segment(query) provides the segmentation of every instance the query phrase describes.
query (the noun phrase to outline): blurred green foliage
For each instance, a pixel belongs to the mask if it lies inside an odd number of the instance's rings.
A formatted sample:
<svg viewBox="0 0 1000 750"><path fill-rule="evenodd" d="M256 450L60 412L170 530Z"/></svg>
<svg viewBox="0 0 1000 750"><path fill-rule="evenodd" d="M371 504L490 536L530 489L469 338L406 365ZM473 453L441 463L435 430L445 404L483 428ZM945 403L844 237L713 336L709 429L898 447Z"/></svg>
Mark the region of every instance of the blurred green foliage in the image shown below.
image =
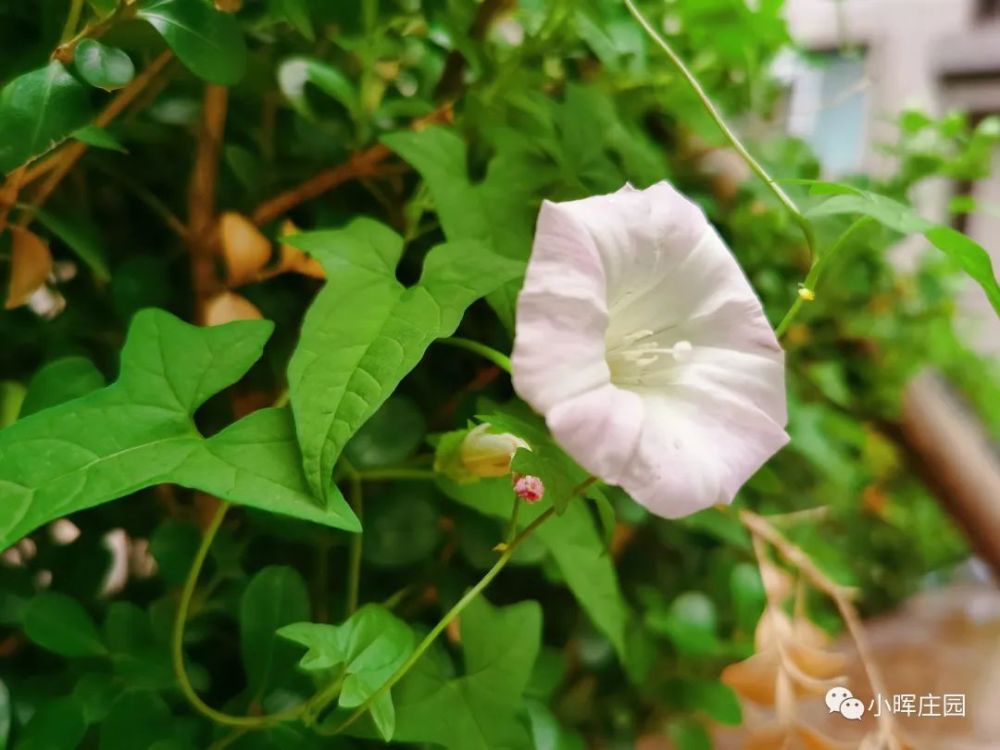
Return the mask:
<svg viewBox="0 0 1000 750"><path fill-rule="evenodd" d="M562 200L668 178L700 204L728 241L776 323L793 302L811 261L798 229L762 183L709 166L725 142L694 96L615 0L359 0L248 0L231 16L200 0L87 0L81 25L109 20L98 41L80 44L75 69L50 60L72 6L67 0L9 0L0 9L0 167L6 172L65 138L91 146L35 219L34 229L77 274L52 284L67 306L50 320L24 307L0 314L0 427L40 411L53 438L79 402L42 412L113 381L126 332L139 309L156 305L190 321L195 313L187 248L169 222L185 214L205 82L231 86L218 177L218 209L250 215L262 201L381 141L394 153L387 165L292 209L289 217L304 230L338 228L362 216L391 227L404 247L397 277L410 285L439 243L473 243L498 264L525 260L540 199ZM667 735L682 750L710 747L707 723L739 724L740 704L717 679L722 666L750 654L764 595L747 534L732 514L713 509L676 523L655 519L613 487L577 503L518 548L509 566L374 712L335 739L295 722L245 732L205 719L182 697L171 670L169 638L177 603L205 526L206 502L181 487L139 487L168 477L162 466L124 500L72 513L81 535L68 542L44 527L0 565L0 748L357 748L380 745L377 731L411 747L576 749L597 741L626 749L647 734ZM470 353L434 346L380 381L380 399L354 415L337 478L348 495L355 475L401 465L413 473L406 481L363 482L360 600L369 603L343 625L299 625L305 621L341 623L349 595L351 534L293 518L279 497L232 514L215 539L193 595L185 643L191 682L207 703L236 716L281 712L308 700L342 664L354 689L311 705L321 730L344 720L494 561L512 501L508 479L427 482L430 440L485 413L514 418L508 381ZM791 444L749 482L737 502L767 514L827 506L824 519L798 522L788 532L835 580L861 588L864 611L885 610L967 555L964 542L915 472L896 435L901 396L908 379L928 365L941 370L1000 438L1000 373L963 344L952 326L963 251L927 255L914 273L899 273L887 260L898 235L889 222L869 224L843 247L787 336ZM775 55L790 44L779 0L642 3L769 169L804 207L824 203L817 160L774 119L784 92L768 73ZM320 285L308 277L286 274L240 288L276 328L255 365L228 394L207 398L252 365L249 355L210 390L192 373L199 396L174 415L213 437L253 406L279 399L305 312ZM901 120L897 171L887 179L861 175L837 189L871 191L905 204L916 186L928 178L975 179L1000 136L996 122L908 113ZM461 335L508 351L516 285L504 277L464 314ZM128 79L126 57L139 76L169 46L177 57L124 115L102 128L84 127ZM110 591L108 533L122 529L133 542L127 583ZM828 247L855 218L827 208L815 213L821 247ZM453 102L455 122L415 131L408 125ZM290 432L252 417L258 445ZM261 450L233 457L248 472L268 463ZM192 342L161 362L165 372L199 348ZM0 240L0 273L7 274L11 257L8 232ZM813 615L835 628L831 610L817 601ZM276 219L262 228L271 240L285 233ZM366 307L336 308L335 314L364 318ZM303 496L306 477L281 480ZM608 505L618 518L607 550ZM15 496L0 475L0 504ZM111 430L96 417L81 432ZM141 562L149 552L158 566L154 575ZM381 283L394 289L391 263Z"/></svg>

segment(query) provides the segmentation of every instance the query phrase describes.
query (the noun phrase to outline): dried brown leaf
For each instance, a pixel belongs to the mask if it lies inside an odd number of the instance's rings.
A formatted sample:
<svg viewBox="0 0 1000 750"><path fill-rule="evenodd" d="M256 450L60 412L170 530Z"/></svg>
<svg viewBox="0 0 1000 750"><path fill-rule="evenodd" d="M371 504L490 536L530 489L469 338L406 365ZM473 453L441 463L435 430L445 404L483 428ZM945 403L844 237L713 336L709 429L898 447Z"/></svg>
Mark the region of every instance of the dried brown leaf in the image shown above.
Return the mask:
<svg viewBox="0 0 1000 750"><path fill-rule="evenodd" d="M780 657L777 649L770 649L755 654L747 659L727 666L722 672L720 680L745 699L761 705L773 705L775 700L775 687L780 671Z"/></svg>
<svg viewBox="0 0 1000 750"><path fill-rule="evenodd" d="M271 258L271 243L249 219L235 212L226 212L219 219L219 236L227 273L227 283L231 286L238 286L256 280Z"/></svg>
<svg viewBox="0 0 1000 750"><path fill-rule="evenodd" d="M205 312L205 323L210 326L219 325L238 320L255 320L263 317L259 309L243 296L229 291L217 294L206 303Z"/></svg>
<svg viewBox="0 0 1000 750"><path fill-rule="evenodd" d="M11 226L10 230L12 235L12 250L10 279L5 306L6 310L13 309L25 304L31 295L44 284L52 269L53 261L50 250L45 242L32 232L21 227Z"/></svg>

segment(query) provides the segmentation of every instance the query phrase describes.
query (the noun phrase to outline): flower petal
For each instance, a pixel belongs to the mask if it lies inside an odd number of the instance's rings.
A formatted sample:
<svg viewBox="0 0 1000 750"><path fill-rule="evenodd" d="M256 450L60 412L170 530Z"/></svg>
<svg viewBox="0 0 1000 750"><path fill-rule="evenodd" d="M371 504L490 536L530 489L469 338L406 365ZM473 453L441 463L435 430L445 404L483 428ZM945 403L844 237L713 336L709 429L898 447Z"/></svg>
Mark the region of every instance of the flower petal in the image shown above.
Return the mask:
<svg viewBox="0 0 1000 750"><path fill-rule="evenodd" d="M636 394L607 384L599 388L579 394L558 404L547 413L546 422L557 442L585 469L593 475L613 484L617 484L628 475L628 467L638 451L644 423L644 410L642 399Z"/></svg>
<svg viewBox="0 0 1000 750"><path fill-rule="evenodd" d="M650 395L643 397L644 419L636 453L627 470L617 481L635 500L656 514L668 518L681 517L718 504L730 503L741 486L772 456L789 441L784 429L748 400L725 395L721 392L708 394L702 388L674 387L669 395Z"/></svg>
<svg viewBox="0 0 1000 750"><path fill-rule="evenodd" d="M516 333L512 357L514 386L519 395L534 408L543 414L559 402L609 383L610 373L605 358L604 335L608 319L605 298L605 276L598 252L585 229L564 205L545 201L540 212L531 259L522 290L518 299Z"/></svg>

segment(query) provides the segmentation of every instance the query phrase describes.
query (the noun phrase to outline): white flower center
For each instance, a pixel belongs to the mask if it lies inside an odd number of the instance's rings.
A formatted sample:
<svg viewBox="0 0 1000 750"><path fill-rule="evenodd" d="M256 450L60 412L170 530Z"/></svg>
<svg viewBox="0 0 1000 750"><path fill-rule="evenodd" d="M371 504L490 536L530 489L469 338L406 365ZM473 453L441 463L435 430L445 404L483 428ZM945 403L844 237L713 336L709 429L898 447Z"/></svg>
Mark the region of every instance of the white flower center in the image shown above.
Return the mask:
<svg viewBox="0 0 1000 750"><path fill-rule="evenodd" d="M644 329L636 331L624 337L616 344L606 346L606 360L610 369L612 382L618 385L644 385L644 376L651 370L661 368L666 364L679 363L689 359L693 350L692 344L686 340L678 340L667 346L653 337L654 331ZM663 357L672 358L665 362Z"/></svg>

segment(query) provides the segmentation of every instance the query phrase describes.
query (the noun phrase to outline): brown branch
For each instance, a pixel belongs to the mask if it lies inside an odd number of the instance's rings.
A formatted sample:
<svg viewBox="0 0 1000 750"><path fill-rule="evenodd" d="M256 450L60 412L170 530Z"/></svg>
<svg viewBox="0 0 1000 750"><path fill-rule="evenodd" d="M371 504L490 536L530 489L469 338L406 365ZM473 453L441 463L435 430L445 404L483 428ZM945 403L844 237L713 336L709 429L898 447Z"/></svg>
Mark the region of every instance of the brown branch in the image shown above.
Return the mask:
<svg viewBox="0 0 1000 750"><path fill-rule="evenodd" d="M754 537L764 540L777 550L782 557L801 572L815 588L826 594L835 604L854 642L872 690L878 695L888 695L886 687L859 615L853 603L854 591L833 581L816 566L806 553L790 541L764 517L747 510L741 510L738 517ZM882 712L878 718L882 738L888 742L891 750L897 750L901 748L892 713Z"/></svg>
<svg viewBox="0 0 1000 750"><path fill-rule="evenodd" d="M24 177L25 185L44 175L48 175L38 188L32 200L34 208L41 207L89 147L81 141L75 141L41 164L28 169ZM95 119L93 124L98 127L105 127L124 111L146 87L163 69L172 58L172 52L166 51L159 56L109 103ZM33 220L33 211L26 211L19 221L19 226L25 226Z"/></svg>
<svg viewBox="0 0 1000 750"><path fill-rule="evenodd" d="M966 536L976 553L988 562L996 575L1000 576L1000 490L1000 458L993 443L975 414L964 407L940 376L932 371L926 371L914 378L906 387L899 426L890 426L885 429L905 451L910 463Z"/></svg>
<svg viewBox="0 0 1000 750"><path fill-rule="evenodd" d="M216 194L220 155L228 107L228 88L216 85L205 85L202 114L195 160L188 190L188 223L187 236L191 262L191 278L196 304L195 315L198 322L204 322L205 302L222 287L215 270L215 232Z"/></svg>
<svg viewBox="0 0 1000 750"><path fill-rule="evenodd" d="M467 65L467 60L459 50L455 49L450 52L446 59L444 70L435 89L434 95L437 100L454 99L462 89L464 76ZM474 41L481 41L497 18L509 11L515 6L517 0L485 0L479 6L469 31L469 37Z"/></svg>
<svg viewBox="0 0 1000 750"><path fill-rule="evenodd" d="M6 179L0 188L0 233L2 233L6 227L9 213L17 199L19 192L26 170L26 166L21 166L13 171Z"/></svg>
<svg viewBox="0 0 1000 750"><path fill-rule="evenodd" d="M278 218L296 206L313 199L351 180L375 176L381 173L381 164L393 154L385 145L377 144L350 157L346 162L323 171L295 187L285 191L261 203L253 212L252 219L257 225L263 225ZM451 122L453 112L451 103L440 107L430 114L415 121L411 127L418 130L432 124Z"/></svg>

